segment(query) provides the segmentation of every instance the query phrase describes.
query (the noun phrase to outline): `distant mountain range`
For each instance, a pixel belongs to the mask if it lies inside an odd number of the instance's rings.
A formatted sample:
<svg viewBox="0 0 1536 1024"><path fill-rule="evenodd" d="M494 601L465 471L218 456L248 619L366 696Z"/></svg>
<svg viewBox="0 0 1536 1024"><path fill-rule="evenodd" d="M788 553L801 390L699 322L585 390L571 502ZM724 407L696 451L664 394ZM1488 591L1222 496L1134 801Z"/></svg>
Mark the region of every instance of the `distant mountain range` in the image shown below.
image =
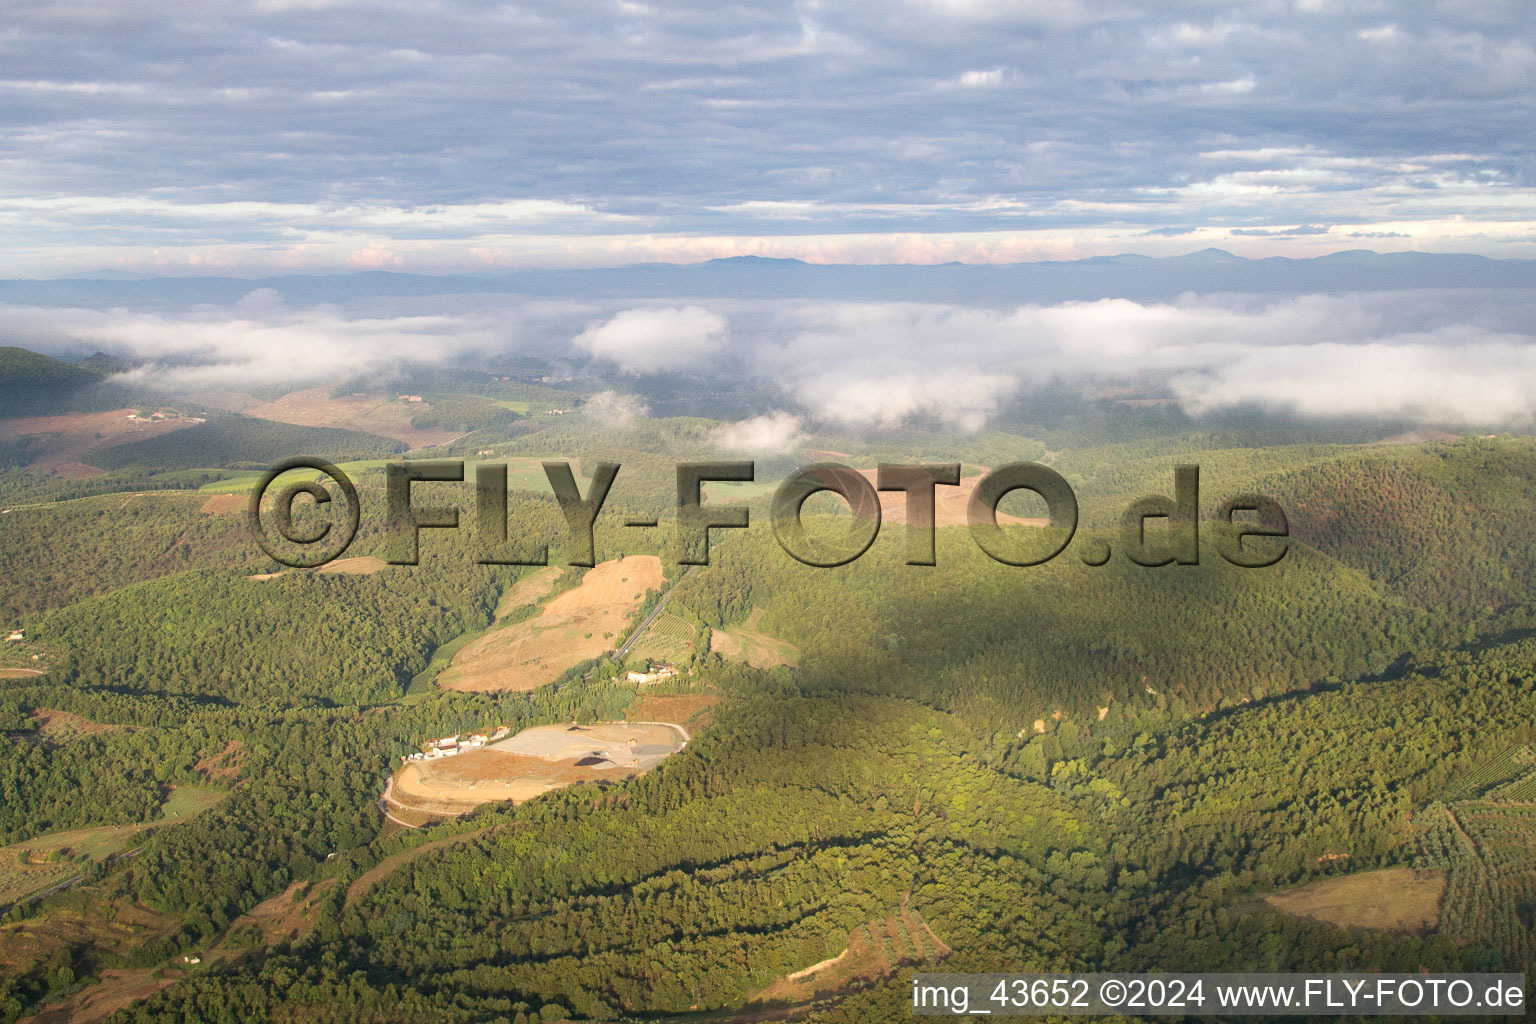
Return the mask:
<svg viewBox="0 0 1536 1024"><path fill-rule="evenodd" d="M738 257L688 265L648 264L606 269L525 270L477 275L426 275L383 272L250 278L202 277L130 278L107 274L68 279L0 281L0 302L23 305L104 307L119 306L181 306L198 303L229 304L255 289L272 288L291 306L369 298L457 294L512 294L532 297L800 299L943 302L990 306L1119 298L1147 301L1170 299L1187 292L1316 293L1434 288L1536 289L1536 260L1499 260L1470 254L1386 253L1357 250L1304 259L1246 259L1216 248L1174 257L1110 256L1066 262L1036 262L1001 265L817 265L791 259Z"/></svg>

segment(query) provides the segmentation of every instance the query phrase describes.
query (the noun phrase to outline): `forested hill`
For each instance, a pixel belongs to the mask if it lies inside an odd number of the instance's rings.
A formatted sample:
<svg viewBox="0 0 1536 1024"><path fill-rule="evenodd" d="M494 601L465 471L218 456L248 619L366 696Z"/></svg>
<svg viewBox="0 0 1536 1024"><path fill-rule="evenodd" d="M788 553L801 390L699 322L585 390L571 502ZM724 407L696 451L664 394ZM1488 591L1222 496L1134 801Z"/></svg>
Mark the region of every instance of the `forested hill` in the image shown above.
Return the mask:
<svg viewBox="0 0 1536 1024"><path fill-rule="evenodd" d="M1469 619L1526 601L1536 589L1536 440L1505 438L1420 446L1388 446L1354 449L1335 458L1258 477L1254 488L1272 496L1288 509L1295 535L1378 580L1387 590L1424 607L1440 607Z"/></svg>
<svg viewBox="0 0 1536 1024"><path fill-rule="evenodd" d="M1517 513L1530 499L1536 448L1517 438L1422 446L1296 445L1253 452L1213 437L1211 500L1248 489L1273 494L1291 514L1292 547L1278 566L1237 570L1209 551L1200 566L1085 565L1077 545L1120 537L1089 522L1060 559L1025 569L988 560L963 527L939 531L937 567L907 566L897 524L853 564L813 570L786 556L754 507L754 529L716 532L710 565L688 573L667 597L684 675L641 691L612 658L583 663L531 693L472 694L437 691L432 670L482 634L524 571L474 563L466 531L425 536L422 563L348 575L279 569L240 530L236 495L122 493L11 509L0 532L2 602L26 636L0 651L0 843L57 843L57 859L0 872L10 891L37 871L81 878L77 889L8 911L0 929L0 1022L114 992L122 970L142 971L114 1022L196 1020L536 1022L758 1012L754 997L848 948L863 974L797 1011L819 1024L902 1019L912 969L1524 970L1536 956L1527 910L1535 904L1536 664L1529 544ZM377 804L388 771L426 739L493 728L641 716L656 695L709 707L682 750L637 780L582 785L413 831L383 818ZM1262 899L1276 889L1389 866L1417 866L1446 886L1438 922L1412 930L1348 929L1280 913ZM1050 453L1088 501L1112 508L1170 484L1176 444L1164 438L1137 451ZM622 451L661 473L684 438L708 436L709 422L678 420L582 440L575 419L561 421L562 457ZM548 495L515 490L508 517L522 540L560 550L563 522ZM209 787L224 795L194 819L163 821L174 794ZM379 554L382 523L366 511L351 557ZM660 538L614 528L602 545L659 550ZM365 509L380 508L379 481L358 473ZM507 445L530 462L543 454L533 433ZM105 835L132 858L91 862ZM995 455L1017 440L990 434L979 441ZM625 498L644 510L661 483Z"/></svg>
<svg viewBox="0 0 1536 1024"><path fill-rule="evenodd" d="M90 464L106 469L149 467L164 469L203 467L251 467L265 468L280 459L295 455L317 456L334 460L373 458L404 452L407 445L395 440L354 430L326 427L309 427L241 416L225 416L170 433L101 449L87 456Z"/></svg>
<svg viewBox="0 0 1536 1024"><path fill-rule="evenodd" d="M714 728L672 763L613 798L593 789L568 790L509 815L485 815L481 834L408 862L354 899L343 884L372 861L344 867L322 900L320 923L296 943L222 973L185 982L121 1017L125 1021L175 1021L198 1015L342 1022L405 1013L446 1021L597 1019L733 1006L777 977L840 952L848 932L898 913L918 913L953 952L945 970L1144 970L1169 963L1207 970L1468 969L1504 954L1442 937L1382 936L1288 918L1274 911L1234 910L1246 892L1309 877L1341 849L1354 870L1412 856L1404 842L1414 810L1449 781L1510 744L1530 741L1536 716L1536 644L1525 641L1432 662L1396 681L1353 684L1293 702L1182 724L1153 714L1117 714L1030 744L1037 757L998 759L967 719L888 697L815 695L797 688L784 669L768 674L718 668L710 676L732 696ZM907 973L854 994L817 1020L897 1020L908 998ZM1481 727L1475 738L1441 727L1476 715Z"/></svg>
<svg viewBox="0 0 1536 1024"><path fill-rule="evenodd" d="M0 416L11 417L48 415L68 411L109 407L121 398L101 393L103 374L18 347L0 347Z"/></svg>

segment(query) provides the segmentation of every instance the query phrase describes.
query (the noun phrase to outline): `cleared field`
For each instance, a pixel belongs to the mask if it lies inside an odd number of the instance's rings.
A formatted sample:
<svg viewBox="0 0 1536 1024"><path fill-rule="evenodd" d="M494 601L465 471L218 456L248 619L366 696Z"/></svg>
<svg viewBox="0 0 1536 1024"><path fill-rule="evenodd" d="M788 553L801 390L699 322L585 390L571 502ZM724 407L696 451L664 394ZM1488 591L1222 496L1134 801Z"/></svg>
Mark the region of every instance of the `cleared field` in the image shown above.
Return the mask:
<svg viewBox="0 0 1536 1024"><path fill-rule="evenodd" d="M632 556L602 563L587 572L579 586L548 599L537 616L487 633L461 649L437 680L439 688L458 692L529 691L556 679L568 669L612 649L648 590L661 588L664 579L659 558L655 556Z"/></svg>
<svg viewBox="0 0 1536 1024"><path fill-rule="evenodd" d="M901 525L910 523L920 526L935 526L944 527L969 525L968 510L970 500L983 475L962 478L958 486L941 485L935 488L934 521L929 521L927 514L909 515L905 494L899 491L879 491L882 524ZM1049 525L1049 520L1044 518L1023 518L999 511L996 522L1003 525L1019 525L1042 527ZM860 470L873 487L876 483L877 470Z"/></svg>
<svg viewBox="0 0 1536 1024"><path fill-rule="evenodd" d="M0 419L0 441L14 441L25 436L35 437L41 449L29 468L34 471L74 478L82 478L102 474L104 470L84 464L81 460L84 455L100 449L169 433L193 425L184 419L171 419L148 422L133 422L126 417L134 410L126 408L106 412Z"/></svg>
<svg viewBox="0 0 1536 1024"><path fill-rule="evenodd" d="M199 510L204 514L234 514L243 511L246 507L248 499L245 494L232 493L216 494L207 499Z"/></svg>
<svg viewBox="0 0 1536 1024"><path fill-rule="evenodd" d="M37 709L32 716L37 723L36 736L54 746L59 746L95 735L112 731L119 727L114 725L100 723L63 711L51 709Z"/></svg>
<svg viewBox="0 0 1536 1024"><path fill-rule="evenodd" d="M727 660L743 662L753 667L764 669L781 665L794 667L800 652L795 645L762 632L757 628L763 614L761 607L755 607L744 623L726 630L711 629L708 649Z"/></svg>
<svg viewBox="0 0 1536 1024"><path fill-rule="evenodd" d="M314 926L318 901L335 883L335 879L326 879L314 885L303 898L298 895L307 882L302 880L291 883L282 893L264 900L232 922L227 934L231 936L254 928L260 933L262 944L273 945L294 940L306 933ZM238 951L223 949L222 945L203 958L210 962Z"/></svg>
<svg viewBox="0 0 1536 1024"><path fill-rule="evenodd" d="M229 740L221 751L203 756L194 767L207 778L222 781L231 781L239 776L243 743L238 740Z"/></svg>
<svg viewBox="0 0 1536 1024"><path fill-rule="evenodd" d="M899 912L877 921L871 921L852 930L842 953L785 976L747 997L749 1002L777 1002L798 1003L841 990L857 982L871 982L887 977L904 964L931 963L949 955L951 949L936 936L921 915L904 906Z"/></svg>
<svg viewBox="0 0 1536 1024"><path fill-rule="evenodd" d="M1346 928L1362 928L1379 931L1420 931L1438 924L1440 902L1447 886L1444 871L1420 872L1404 867L1364 872L1323 880L1263 897L1265 902L1286 913L1322 921Z"/></svg>
<svg viewBox="0 0 1536 1024"><path fill-rule="evenodd" d="M351 558L339 559L312 570L293 570L297 572L311 571L317 574L353 575L369 575L389 568L389 564L379 558L371 556L362 556ZM248 575L246 579L257 580L267 580L277 578L287 574L283 569L275 572Z"/></svg>
<svg viewBox="0 0 1536 1024"><path fill-rule="evenodd" d="M586 781L618 781L641 775L684 746L683 734L674 727L649 723L604 723L590 726L562 725L534 727L486 748L447 757L407 763L394 778L389 801L405 809L440 814L458 814L488 802L521 803L555 789Z"/></svg>
<svg viewBox="0 0 1536 1024"><path fill-rule="evenodd" d="M497 458L481 458L476 460L476 465L500 463L507 465L507 486L510 491L524 490L544 494L551 494L547 475L543 467L543 461L569 462L584 494L590 482L590 478L583 474L579 459L560 456L538 457L512 456Z"/></svg>
<svg viewBox="0 0 1536 1024"><path fill-rule="evenodd" d="M0 679L15 678L29 678L39 676L44 674L44 670L29 668L0 668Z"/></svg>
<svg viewBox="0 0 1536 1024"><path fill-rule="evenodd" d="M225 791L200 786L185 786L174 789L162 807L162 816L158 821L115 826L104 826L54 833L0 848L0 905L8 904L46 889L81 873L87 861L99 861L123 852L133 835L141 831L186 820L217 803L227 795Z"/></svg>
<svg viewBox="0 0 1536 1024"><path fill-rule="evenodd" d="M361 575L369 575L387 568L389 564L379 558L370 556L365 556L335 560L315 570L316 574Z"/></svg>
<svg viewBox="0 0 1536 1024"><path fill-rule="evenodd" d="M329 388L319 387L291 393L269 403L253 406L244 411L247 416L306 426L347 428L396 439L415 449L443 443L459 436L459 432L441 429L416 429L410 425L411 419L421 415L430 408L429 403L412 403L400 401L394 395L372 394L332 397Z"/></svg>
<svg viewBox="0 0 1536 1024"><path fill-rule="evenodd" d="M690 622L670 612L663 612L646 630L644 634L630 650L628 657L641 658L674 663L684 660L693 654L698 631Z"/></svg>
<svg viewBox="0 0 1536 1024"><path fill-rule="evenodd" d="M495 617L498 621L508 616L513 610L524 605L535 604L549 594L564 572L563 567L551 566L539 570L518 580L501 598L495 611Z"/></svg>
<svg viewBox="0 0 1536 1024"><path fill-rule="evenodd" d="M91 948L99 952L124 957L146 942L173 934L181 920L174 915L159 913L122 899L112 900L99 893L76 892L82 899L67 907L53 907L20 923L0 927L0 973L11 977L53 962L73 949ZM31 1020L32 1024L85 1024L94 1023L176 981L178 972L168 971L163 979L154 979L155 968L135 969L109 969L101 972L101 981L50 1004Z"/></svg>
<svg viewBox="0 0 1536 1024"><path fill-rule="evenodd" d="M715 706L720 702L720 696L711 693L666 694L645 693L640 696L625 713L628 720L635 721L653 722L657 721L678 723L686 727L691 735L698 735L713 723Z"/></svg>
<svg viewBox="0 0 1536 1024"><path fill-rule="evenodd" d="M29 1019L28 1024L93 1024L108 1019L111 1015L155 994L180 980L178 972L168 972L158 978L156 968L110 969L102 972L100 981L69 996L59 1003L50 1003L46 1010Z"/></svg>

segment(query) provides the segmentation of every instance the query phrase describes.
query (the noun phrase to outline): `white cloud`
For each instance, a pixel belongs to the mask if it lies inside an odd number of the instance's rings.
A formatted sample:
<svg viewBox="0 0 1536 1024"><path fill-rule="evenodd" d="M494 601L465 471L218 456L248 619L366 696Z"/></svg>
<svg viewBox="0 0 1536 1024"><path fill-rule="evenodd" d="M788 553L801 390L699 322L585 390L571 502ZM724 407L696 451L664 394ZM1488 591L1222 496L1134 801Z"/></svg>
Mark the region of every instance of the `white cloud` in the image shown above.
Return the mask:
<svg viewBox="0 0 1536 1024"><path fill-rule="evenodd" d="M28 346L43 349L102 349L142 363L125 375L130 381L187 390L338 380L413 363L444 364L462 353L507 348L510 322L493 312L485 314L358 317L324 305L298 310L287 308L275 292L263 288L249 293L232 307L200 306L175 314L116 309L47 308L0 305L0 335L28 339Z"/></svg>
<svg viewBox="0 0 1536 1024"><path fill-rule="evenodd" d="M953 87L971 89L985 89L996 88L1002 85L1009 76L1008 70L1003 68L994 68L982 70L969 70L964 72L957 77L940 83L942 87Z"/></svg>
<svg viewBox="0 0 1536 1024"><path fill-rule="evenodd" d="M648 405L638 396L606 390L592 395L585 403L582 410L585 417L596 422L607 429L615 431L626 431L639 419L647 417L650 412Z"/></svg>
<svg viewBox="0 0 1536 1024"><path fill-rule="evenodd" d="M1276 297L1217 295L1156 304L1114 299L993 310L917 304L826 304L799 307L784 314L786 341L756 349L760 370L814 417L825 422L890 427L921 416L967 431L979 428L1021 384L1130 382L1174 396L1194 416L1236 406L1257 406L1314 418L1357 416L1468 424L1515 424L1536 417L1536 338L1526 332L1532 297L1509 293L1492 302L1486 293L1412 292Z"/></svg>
<svg viewBox="0 0 1536 1024"><path fill-rule="evenodd" d="M714 434L714 441L717 446L728 451L764 455L784 454L798 447L804 441L803 421L801 417L785 411L775 411L720 427Z"/></svg>
<svg viewBox="0 0 1536 1024"><path fill-rule="evenodd" d="M0 341L67 355L101 349L140 364L132 378L170 389L196 390L335 381L416 364L461 365L476 354L514 350L562 359L581 323L595 323L576 344L626 367L723 374L779 398L773 410L720 428L712 440L723 448L764 454L791 450L813 423L885 428L922 420L961 430L979 429L1022 387L1133 383L1143 393L1173 396L1193 416L1249 405L1316 418L1352 416L1472 425L1524 425L1536 417L1536 291L1525 289L1404 291L1322 295L1189 295L1168 303L1111 299L998 308L891 302L732 301L711 312L698 307L622 309L572 300L526 301L494 295L369 299L366 306L290 308L274 290L263 287L229 304L177 311L0 306ZM640 398L607 390L585 405L586 417L613 430L627 429L650 412ZM728 314L730 318L729 368L723 364Z"/></svg>
<svg viewBox="0 0 1536 1024"><path fill-rule="evenodd" d="M727 323L723 317L696 305L679 308L632 309L620 313L604 323L590 327L573 339L573 345L597 357L611 361L627 372L646 374L687 368L723 346L727 337Z"/></svg>
<svg viewBox="0 0 1536 1024"><path fill-rule="evenodd" d="M1186 410L1198 414L1225 407L1254 406L1318 419L1343 415L1474 425L1511 425L1529 422L1536 411L1536 344L1485 337L1464 328L1421 340L1413 336L1359 344L1329 343L1279 346L1245 351L1229 363L1206 372L1175 377L1173 386Z"/></svg>
<svg viewBox="0 0 1536 1024"><path fill-rule="evenodd" d="M801 389L801 399L820 419L852 426L897 427L914 417L930 417L951 428L974 432L982 427L1004 397L1016 388L1018 381L1010 376L963 369L948 369L931 372L912 372L875 376L846 376L837 372L807 382Z"/></svg>

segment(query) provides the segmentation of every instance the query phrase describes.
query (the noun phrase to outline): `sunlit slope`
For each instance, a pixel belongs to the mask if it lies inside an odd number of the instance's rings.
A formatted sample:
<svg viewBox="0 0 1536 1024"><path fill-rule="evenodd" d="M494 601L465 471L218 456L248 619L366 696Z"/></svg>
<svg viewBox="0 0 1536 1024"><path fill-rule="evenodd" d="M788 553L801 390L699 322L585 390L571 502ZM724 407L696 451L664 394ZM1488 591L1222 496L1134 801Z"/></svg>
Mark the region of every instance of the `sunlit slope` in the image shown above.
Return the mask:
<svg viewBox="0 0 1536 1024"><path fill-rule="evenodd" d="M787 675L731 670L717 677L731 695L709 733L616 797L576 787L509 813L516 822L407 862L352 903L331 899L326 913L334 922L286 953L174 989L134 1013L132 1020L168 1020L214 998L251 1015L341 1019L330 1007L345 986L354 1015L404 1005L438 1019L470 1021L508 1013L610 1017L625 1010L670 1012L736 1006L761 984L837 955L849 930L909 908L922 916L949 950L945 969L1148 969L1168 961L1215 970L1302 970L1366 963L1393 970L1461 968L1484 954L1442 938L1348 932L1249 905L1252 893L1329 873L1401 862L1416 850L1414 812L1429 795L1500 746L1532 734L1536 648L1527 641L1472 655L1449 656L1396 680L1361 683L1200 721L1178 722L1155 712L1117 716L1030 742L1043 765L998 753L960 717L901 700L855 695L812 697L796 691ZM874 1007L899 1004L905 987L901 977L858 994L833 1019L881 1019ZM1486 725L1477 739L1448 733L1440 724L1475 711ZM333 960L339 972L300 979L307 964ZM360 981L388 977L392 989Z"/></svg>
<svg viewBox="0 0 1536 1024"><path fill-rule="evenodd" d="M1536 582L1536 441L1504 438L1420 446L1388 446L1357 449L1336 459L1260 477L1254 487L1275 497L1289 512L1294 534L1381 582L1388 590L1423 606L1445 605L1452 611L1465 616L1529 600Z"/></svg>
<svg viewBox="0 0 1536 1024"><path fill-rule="evenodd" d="M1175 699L1205 709L1301 688L1328 680L1385 672L1404 653L1442 643L1446 628L1427 614L1381 595L1364 575L1297 543L1276 567L1236 569L1210 551L1198 566L1143 568L1116 557L1103 567L1087 567L1075 554L1078 542L1049 564L1027 567L1003 566L978 552L964 528L939 532L938 567L902 565L901 537L881 538L867 554L848 566L832 569L805 567L784 554L770 536L752 535L717 545L712 566L685 579L676 598L714 627L744 622L755 604L765 609L759 628L801 649L799 681L809 688L907 696L981 716L998 731L1019 732L1058 709L1078 718L1115 701L1148 704Z"/></svg>

